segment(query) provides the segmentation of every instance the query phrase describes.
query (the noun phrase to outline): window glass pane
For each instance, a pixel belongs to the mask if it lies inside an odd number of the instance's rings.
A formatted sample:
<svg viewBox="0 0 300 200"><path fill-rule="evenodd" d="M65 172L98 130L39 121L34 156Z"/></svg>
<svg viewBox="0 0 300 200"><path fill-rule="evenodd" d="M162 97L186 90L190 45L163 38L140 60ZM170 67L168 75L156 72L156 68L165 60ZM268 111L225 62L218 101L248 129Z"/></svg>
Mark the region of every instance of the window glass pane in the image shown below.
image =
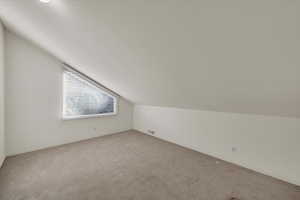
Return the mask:
<svg viewBox="0 0 300 200"><path fill-rule="evenodd" d="M73 73L65 70L63 77L64 85L63 92L64 90L64 104L63 113L64 117L73 117L85 115L92 115L114 113L115 111L115 104L116 98L106 93L97 87Z"/></svg>

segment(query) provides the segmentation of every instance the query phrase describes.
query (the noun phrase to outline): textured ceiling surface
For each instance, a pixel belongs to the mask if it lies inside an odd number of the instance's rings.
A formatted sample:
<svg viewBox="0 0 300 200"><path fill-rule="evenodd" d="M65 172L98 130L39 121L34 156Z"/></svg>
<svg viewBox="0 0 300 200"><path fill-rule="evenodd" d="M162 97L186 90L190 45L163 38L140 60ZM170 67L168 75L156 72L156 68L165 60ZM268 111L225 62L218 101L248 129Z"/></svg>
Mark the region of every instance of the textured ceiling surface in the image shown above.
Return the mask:
<svg viewBox="0 0 300 200"><path fill-rule="evenodd" d="M156 0L152 1L138 0L52 0L50 4L44 4L36 0L0 0L0 18L9 29L32 41L58 58L72 65L118 93L134 103L140 104L231 112L300 117L300 22L300 2L296 0L254 0L250 1L238 0Z"/></svg>

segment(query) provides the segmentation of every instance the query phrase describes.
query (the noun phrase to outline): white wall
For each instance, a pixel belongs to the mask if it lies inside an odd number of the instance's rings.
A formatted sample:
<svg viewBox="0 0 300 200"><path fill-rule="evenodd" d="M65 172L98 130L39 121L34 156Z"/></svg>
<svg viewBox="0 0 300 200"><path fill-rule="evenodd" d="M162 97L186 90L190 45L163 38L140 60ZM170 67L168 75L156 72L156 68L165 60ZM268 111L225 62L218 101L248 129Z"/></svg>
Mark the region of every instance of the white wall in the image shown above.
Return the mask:
<svg viewBox="0 0 300 200"><path fill-rule="evenodd" d="M133 106L127 101L120 99L119 110L118 115L95 118L71 120L65 121L61 120L62 86L62 67L59 61L50 55L34 45L10 32L6 32L6 71L6 147L7 155L12 155L44 148L94 137L127 130L132 128L132 118Z"/></svg>
<svg viewBox="0 0 300 200"><path fill-rule="evenodd" d="M4 112L5 114L4 107L4 98L5 100L4 93L4 29L0 20L0 168L2 164L5 157L5 153L4 134L4 129L5 131L4 122Z"/></svg>
<svg viewBox="0 0 300 200"><path fill-rule="evenodd" d="M274 117L268 116L239 114L203 111L180 109L163 107L141 106L136 106L134 110L134 128L147 134L148 130L156 131L155 136L163 139L230 162L234 163L295 184L300 185L300 147L299 143L300 139L300 119ZM236 151L232 151L232 147L236 147Z"/></svg>
<svg viewBox="0 0 300 200"><path fill-rule="evenodd" d="M145 105L150 105L241 113L250 113L300 117L300 108L299 104L300 66L299 52L300 42L300 0L294 0L109 0L72 0L55 0L50 4L42 4L37 0L0 0L0 17L14 30L35 42L65 61L79 67L81 71L93 71L94 77L132 101Z"/></svg>

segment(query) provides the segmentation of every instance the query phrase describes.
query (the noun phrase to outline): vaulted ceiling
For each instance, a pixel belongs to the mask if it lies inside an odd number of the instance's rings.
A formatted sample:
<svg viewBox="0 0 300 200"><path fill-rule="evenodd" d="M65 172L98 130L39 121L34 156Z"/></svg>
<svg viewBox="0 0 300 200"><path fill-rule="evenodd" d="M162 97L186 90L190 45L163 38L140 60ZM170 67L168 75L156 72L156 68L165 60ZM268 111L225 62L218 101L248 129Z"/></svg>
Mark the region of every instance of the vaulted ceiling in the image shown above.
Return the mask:
<svg viewBox="0 0 300 200"><path fill-rule="evenodd" d="M0 17L8 28L35 43L60 59L70 64L135 103L140 104L177 107L228 112L249 113L300 117L300 1L294 0L158 0L53 0L48 5L35 0L0 0Z"/></svg>

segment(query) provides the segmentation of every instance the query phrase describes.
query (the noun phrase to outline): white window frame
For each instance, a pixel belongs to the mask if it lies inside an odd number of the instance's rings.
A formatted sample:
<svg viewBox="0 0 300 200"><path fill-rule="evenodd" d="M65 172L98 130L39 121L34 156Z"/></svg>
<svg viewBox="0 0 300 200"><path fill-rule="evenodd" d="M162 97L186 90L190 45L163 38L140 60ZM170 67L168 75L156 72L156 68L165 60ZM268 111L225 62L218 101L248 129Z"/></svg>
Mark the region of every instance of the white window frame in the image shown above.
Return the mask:
<svg viewBox="0 0 300 200"><path fill-rule="evenodd" d="M113 116L118 114L119 99L116 95L109 91L98 83L89 77L67 66L63 65L62 76L62 108L61 112L62 120L69 120L80 119L95 118L109 116ZM114 99L114 112L110 113L97 114L85 115L68 116L64 116L64 104L65 100L64 85L64 77L63 77L65 72L70 72L81 78L83 80L89 85L92 87L94 87L100 90L104 93L110 96Z"/></svg>

